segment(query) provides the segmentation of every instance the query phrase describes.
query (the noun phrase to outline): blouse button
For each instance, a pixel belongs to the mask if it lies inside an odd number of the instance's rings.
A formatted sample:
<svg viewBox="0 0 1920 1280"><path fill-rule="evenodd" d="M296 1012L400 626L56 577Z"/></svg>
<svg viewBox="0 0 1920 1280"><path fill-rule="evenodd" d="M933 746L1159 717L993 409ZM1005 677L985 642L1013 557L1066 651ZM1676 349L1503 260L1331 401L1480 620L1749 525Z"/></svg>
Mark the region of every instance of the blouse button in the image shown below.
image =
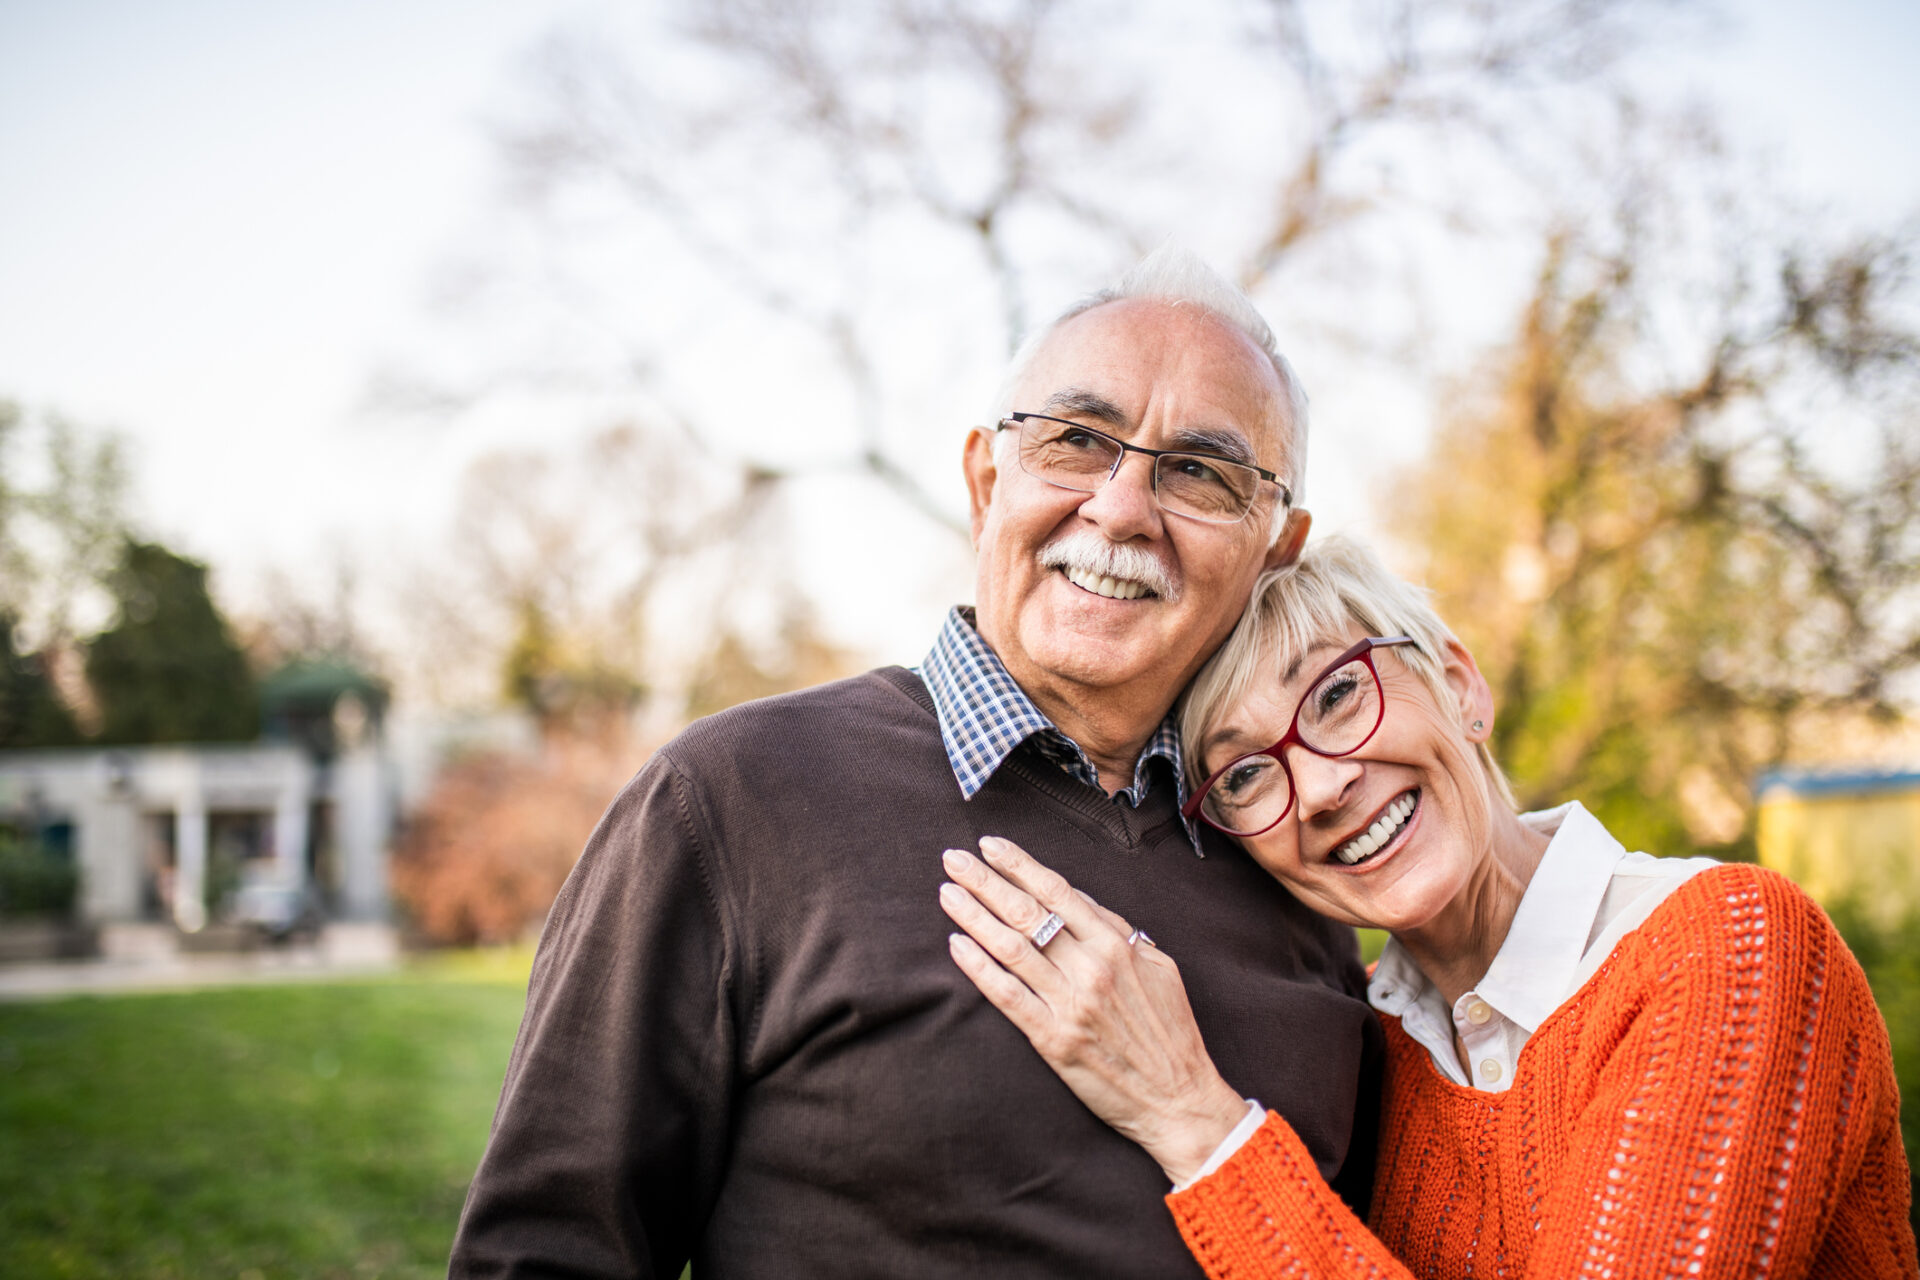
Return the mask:
<svg viewBox="0 0 1920 1280"><path fill-rule="evenodd" d="M1490 1006L1483 1001L1476 1000L1468 1008L1466 1012L1467 1019L1474 1025L1483 1025L1491 1019L1493 1012Z"/></svg>
<svg viewBox="0 0 1920 1280"><path fill-rule="evenodd" d="M1500 1080L1502 1073L1501 1064L1496 1060L1490 1058L1483 1060L1480 1064L1480 1074L1483 1080L1489 1083L1493 1083Z"/></svg>

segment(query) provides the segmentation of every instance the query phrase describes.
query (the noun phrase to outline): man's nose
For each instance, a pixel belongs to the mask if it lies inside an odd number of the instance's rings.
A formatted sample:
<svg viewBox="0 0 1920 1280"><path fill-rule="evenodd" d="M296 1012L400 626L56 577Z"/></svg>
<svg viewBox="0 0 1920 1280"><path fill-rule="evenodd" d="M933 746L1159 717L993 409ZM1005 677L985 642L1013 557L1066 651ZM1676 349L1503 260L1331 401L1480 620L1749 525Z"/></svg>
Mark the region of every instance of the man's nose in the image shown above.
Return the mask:
<svg viewBox="0 0 1920 1280"><path fill-rule="evenodd" d="M1291 743L1286 750L1286 763L1294 785L1297 816L1305 822L1319 815L1335 812L1346 802L1362 773L1361 762L1351 757L1333 758L1320 755L1297 743Z"/></svg>
<svg viewBox="0 0 1920 1280"><path fill-rule="evenodd" d="M1162 517L1153 488L1153 457L1128 451L1123 454L1106 480L1080 507L1081 513L1097 523L1109 539L1120 543L1137 536L1156 537L1162 527Z"/></svg>

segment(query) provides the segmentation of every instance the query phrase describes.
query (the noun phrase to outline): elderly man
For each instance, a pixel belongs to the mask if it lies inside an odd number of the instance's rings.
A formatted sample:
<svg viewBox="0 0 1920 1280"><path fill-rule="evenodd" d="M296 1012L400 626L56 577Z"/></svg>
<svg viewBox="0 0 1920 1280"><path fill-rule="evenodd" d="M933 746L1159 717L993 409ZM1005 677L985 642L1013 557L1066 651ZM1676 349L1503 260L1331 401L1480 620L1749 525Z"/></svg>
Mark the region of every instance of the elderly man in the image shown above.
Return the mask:
<svg viewBox="0 0 1920 1280"><path fill-rule="evenodd" d="M1165 250L1031 340L1013 365L998 427L969 435L963 460L979 557L977 611L954 610L925 662L743 706L699 722L658 753L614 802L550 914L489 1146L470 1193L453 1254L453 1276L676 1276L690 1258L698 1277L1167 1277L1199 1274L1159 1201L1167 1188L1155 1163L1088 1113L948 959L941 852L995 834L1017 841L1144 929L1183 966L1198 1021L1226 1076L1289 1118L1325 1172L1363 1212L1370 1183L1377 1042L1351 937L1302 909L1236 848L1180 821L1184 774L1168 712L1184 684L1233 626L1261 569L1296 555L1310 520L1289 501L1304 449L1304 398L1248 302L1190 256Z"/></svg>

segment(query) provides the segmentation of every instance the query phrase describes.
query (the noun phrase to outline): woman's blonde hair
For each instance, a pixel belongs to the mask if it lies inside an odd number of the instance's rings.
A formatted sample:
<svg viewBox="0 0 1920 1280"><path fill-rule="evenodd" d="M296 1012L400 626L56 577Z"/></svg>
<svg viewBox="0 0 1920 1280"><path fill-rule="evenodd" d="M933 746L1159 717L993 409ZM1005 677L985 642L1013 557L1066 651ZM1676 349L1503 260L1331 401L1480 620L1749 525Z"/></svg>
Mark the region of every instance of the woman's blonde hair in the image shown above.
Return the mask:
<svg viewBox="0 0 1920 1280"><path fill-rule="evenodd" d="M1197 785L1207 777L1200 745L1230 707L1241 702L1262 670L1284 669L1293 657L1329 640L1344 640L1354 624L1373 636L1407 635L1416 643L1386 651L1424 683L1440 708L1450 706L1455 698L1446 681L1442 665L1447 643L1456 639L1431 606L1426 592L1391 573L1367 547L1351 538L1335 535L1313 541L1295 563L1267 572L1257 582L1245 613L1221 648L1198 673L1181 702L1180 723L1190 784ZM1477 750L1494 794L1516 809L1510 785L1484 741Z"/></svg>

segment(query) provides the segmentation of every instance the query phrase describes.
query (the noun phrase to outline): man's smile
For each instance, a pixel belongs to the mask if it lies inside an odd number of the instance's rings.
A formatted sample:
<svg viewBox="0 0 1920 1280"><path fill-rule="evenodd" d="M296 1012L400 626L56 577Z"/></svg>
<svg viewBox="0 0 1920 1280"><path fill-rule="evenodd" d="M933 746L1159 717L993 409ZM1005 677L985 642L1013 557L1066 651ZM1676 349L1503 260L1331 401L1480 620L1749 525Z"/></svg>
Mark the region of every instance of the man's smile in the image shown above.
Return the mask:
<svg viewBox="0 0 1920 1280"><path fill-rule="evenodd" d="M1096 574L1076 567L1063 567L1060 572L1074 585L1085 591L1108 598L1127 600L1158 597L1146 584L1128 579Z"/></svg>

